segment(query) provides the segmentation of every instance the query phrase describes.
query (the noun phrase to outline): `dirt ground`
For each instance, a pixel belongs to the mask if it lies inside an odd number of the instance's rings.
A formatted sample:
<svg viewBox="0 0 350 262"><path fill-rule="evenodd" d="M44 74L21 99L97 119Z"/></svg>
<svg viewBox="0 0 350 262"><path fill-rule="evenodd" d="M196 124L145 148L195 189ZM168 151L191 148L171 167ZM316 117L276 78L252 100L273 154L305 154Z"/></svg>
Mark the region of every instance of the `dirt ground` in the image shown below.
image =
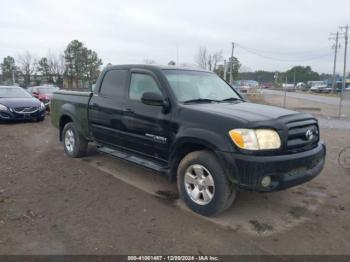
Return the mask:
<svg viewBox="0 0 350 262"><path fill-rule="evenodd" d="M0 124L0 254L350 254L350 171L342 169L337 162L337 157L341 148L350 144L349 131L333 128L321 128L321 136L326 141L328 150L325 169L317 178L306 184L281 192L262 194L241 191L238 195L237 200L229 211L215 218L207 219L194 214L186 209L177 198L176 187L161 176L132 164L97 153L92 145L87 157L80 159L72 159L65 156L63 149L57 138L57 130L53 128L48 117L43 123L26 123Z"/></svg>

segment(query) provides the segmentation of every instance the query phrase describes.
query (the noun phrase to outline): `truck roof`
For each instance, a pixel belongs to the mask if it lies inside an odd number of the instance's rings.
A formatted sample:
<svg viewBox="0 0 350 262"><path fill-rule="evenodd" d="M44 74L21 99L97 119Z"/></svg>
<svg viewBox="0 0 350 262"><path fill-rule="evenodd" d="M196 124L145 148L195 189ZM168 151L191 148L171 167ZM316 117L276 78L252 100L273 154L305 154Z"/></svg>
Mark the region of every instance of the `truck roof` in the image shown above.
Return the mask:
<svg viewBox="0 0 350 262"><path fill-rule="evenodd" d="M105 68L106 69L124 69L137 68L153 70L157 69L160 70L178 70L197 71L213 73L210 71L199 68L182 67L174 66L159 65L141 64L126 64L124 65L112 65Z"/></svg>

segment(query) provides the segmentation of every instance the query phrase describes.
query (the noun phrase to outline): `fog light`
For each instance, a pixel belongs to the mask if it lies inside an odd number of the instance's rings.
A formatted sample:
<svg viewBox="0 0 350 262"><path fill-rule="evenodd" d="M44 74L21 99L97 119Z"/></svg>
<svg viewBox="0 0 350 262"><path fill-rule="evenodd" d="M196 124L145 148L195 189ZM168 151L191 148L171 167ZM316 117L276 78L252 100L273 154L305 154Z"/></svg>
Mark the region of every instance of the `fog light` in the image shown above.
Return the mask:
<svg viewBox="0 0 350 262"><path fill-rule="evenodd" d="M269 176L265 176L261 181L261 185L264 187L269 187L271 183L271 177Z"/></svg>

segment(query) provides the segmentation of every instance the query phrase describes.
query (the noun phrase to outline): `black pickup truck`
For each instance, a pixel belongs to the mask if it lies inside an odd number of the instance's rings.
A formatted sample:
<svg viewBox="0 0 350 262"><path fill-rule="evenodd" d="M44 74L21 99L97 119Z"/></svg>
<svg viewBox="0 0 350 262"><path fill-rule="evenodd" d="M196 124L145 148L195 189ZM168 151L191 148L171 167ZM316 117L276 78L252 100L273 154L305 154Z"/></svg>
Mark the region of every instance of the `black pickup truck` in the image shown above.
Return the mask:
<svg viewBox="0 0 350 262"><path fill-rule="evenodd" d="M100 151L138 164L166 175L173 181L177 181L180 196L192 211L208 216L216 214L228 208L234 200L238 188L264 192L280 190L301 184L312 179L320 173L324 166L326 150L324 143L320 139L318 121L311 115L276 107L246 102L234 89L214 73L200 70L146 65L122 65L106 67L101 74L93 92L79 92L61 91L54 93L52 101L52 122L59 130L59 138L63 143L66 154L71 157L82 157L86 152L88 143L94 141Z"/></svg>

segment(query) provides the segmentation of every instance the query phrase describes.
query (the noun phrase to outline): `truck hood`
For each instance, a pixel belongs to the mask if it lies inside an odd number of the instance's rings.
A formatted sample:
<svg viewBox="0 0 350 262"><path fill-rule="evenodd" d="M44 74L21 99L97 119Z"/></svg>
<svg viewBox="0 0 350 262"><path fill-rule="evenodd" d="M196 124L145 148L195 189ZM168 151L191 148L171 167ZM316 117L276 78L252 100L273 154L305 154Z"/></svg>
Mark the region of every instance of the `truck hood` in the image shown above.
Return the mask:
<svg viewBox="0 0 350 262"><path fill-rule="evenodd" d="M275 119L289 115L299 114L298 112L278 107L258 104L246 102L242 102L238 103L220 103L198 104L185 105L193 109L220 115L223 115L237 119L239 119L250 122L253 121L265 121Z"/></svg>
<svg viewBox="0 0 350 262"><path fill-rule="evenodd" d="M0 104L1 104L9 108L24 107L40 107L40 102L38 99L34 98L0 98Z"/></svg>

